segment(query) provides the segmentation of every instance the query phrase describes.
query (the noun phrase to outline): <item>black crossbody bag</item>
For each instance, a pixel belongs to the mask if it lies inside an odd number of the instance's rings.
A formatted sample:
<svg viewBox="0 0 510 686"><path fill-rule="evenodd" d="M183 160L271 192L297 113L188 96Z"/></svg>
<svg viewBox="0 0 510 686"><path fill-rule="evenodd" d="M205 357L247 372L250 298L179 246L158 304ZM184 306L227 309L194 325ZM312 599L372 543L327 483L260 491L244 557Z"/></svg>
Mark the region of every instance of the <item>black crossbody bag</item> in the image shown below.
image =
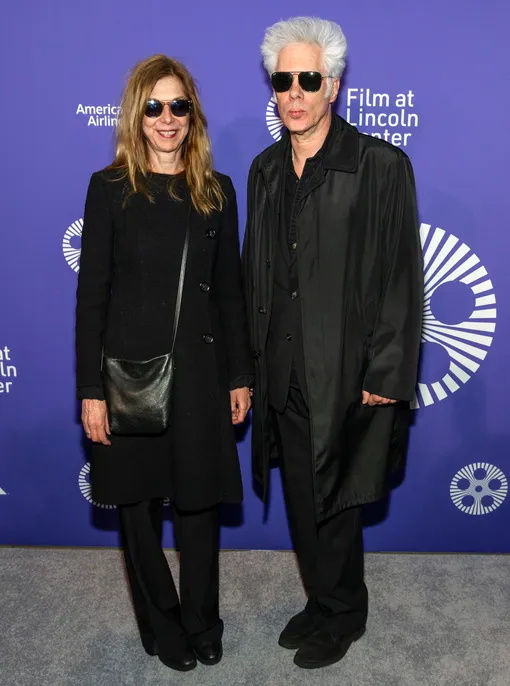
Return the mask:
<svg viewBox="0 0 510 686"><path fill-rule="evenodd" d="M109 418L110 429L113 434L122 435L155 435L163 433L169 427L172 389L175 374L174 357L174 350L180 314L190 235L189 213L182 256L175 311L171 352L145 361L137 361L114 358L103 355L102 371L104 392Z"/></svg>

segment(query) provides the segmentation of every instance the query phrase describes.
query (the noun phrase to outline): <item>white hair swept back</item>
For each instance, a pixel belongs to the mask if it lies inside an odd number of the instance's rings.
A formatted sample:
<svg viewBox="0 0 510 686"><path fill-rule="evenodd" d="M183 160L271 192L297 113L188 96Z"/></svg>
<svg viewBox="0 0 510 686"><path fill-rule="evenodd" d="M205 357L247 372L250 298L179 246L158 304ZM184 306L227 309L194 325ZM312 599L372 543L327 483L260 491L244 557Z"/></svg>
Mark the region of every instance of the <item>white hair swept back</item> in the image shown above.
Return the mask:
<svg viewBox="0 0 510 686"><path fill-rule="evenodd" d="M280 51L289 44L298 43L317 44L322 50L322 57L325 70L327 75L340 78L346 66L347 40L340 26L334 22L314 17L296 17L285 21L279 21L266 30L261 48L264 66L270 76L275 71Z"/></svg>

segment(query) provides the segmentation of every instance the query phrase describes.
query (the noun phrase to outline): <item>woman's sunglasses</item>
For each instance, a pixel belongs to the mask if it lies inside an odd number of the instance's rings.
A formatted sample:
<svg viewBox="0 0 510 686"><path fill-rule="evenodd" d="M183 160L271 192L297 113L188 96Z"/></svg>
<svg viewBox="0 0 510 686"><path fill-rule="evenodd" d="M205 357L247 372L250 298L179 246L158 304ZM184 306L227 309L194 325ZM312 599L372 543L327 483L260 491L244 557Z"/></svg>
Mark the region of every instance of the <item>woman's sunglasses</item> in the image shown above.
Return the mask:
<svg viewBox="0 0 510 686"><path fill-rule="evenodd" d="M177 117L183 117L191 113L192 105L192 101L183 98L181 99L177 99L170 101L162 101L155 99L149 99L147 102L145 112L145 116L152 118L160 117L163 112L165 104L168 104L173 115Z"/></svg>
<svg viewBox="0 0 510 686"><path fill-rule="evenodd" d="M287 92L292 86L294 74L297 74L300 87L307 92L316 92L320 90L322 84L322 80L326 78L332 78L329 76L322 76L320 72L314 71L303 71L299 72L274 72L271 76L271 83L275 92Z"/></svg>

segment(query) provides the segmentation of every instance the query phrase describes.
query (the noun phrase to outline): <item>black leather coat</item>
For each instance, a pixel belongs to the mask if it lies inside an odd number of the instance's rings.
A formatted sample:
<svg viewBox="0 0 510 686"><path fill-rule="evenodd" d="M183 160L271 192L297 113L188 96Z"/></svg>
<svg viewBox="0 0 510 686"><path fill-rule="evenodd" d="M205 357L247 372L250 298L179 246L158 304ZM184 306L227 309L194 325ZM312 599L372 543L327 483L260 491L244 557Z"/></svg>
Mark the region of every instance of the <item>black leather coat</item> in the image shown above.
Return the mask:
<svg viewBox="0 0 510 686"><path fill-rule="evenodd" d="M317 519L322 520L343 509L380 499L386 493L388 473L403 464L410 414L409 403L414 396L419 354L423 301L423 274L413 171L406 153L376 138L363 135L336 114L332 122L334 131L298 215L298 264L305 364L309 404ZM263 152L252 163L248 183L248 217L243 252L243 266L249 325L257 375L253 407L252 450L254 475L267 492L270 459L272 452L272 432L267 397L267 369L266 342L272 302L273 269L284 158L291 139L287 135ZM373 407L361 405L362 390L401 401L393 406Z"/></svg>

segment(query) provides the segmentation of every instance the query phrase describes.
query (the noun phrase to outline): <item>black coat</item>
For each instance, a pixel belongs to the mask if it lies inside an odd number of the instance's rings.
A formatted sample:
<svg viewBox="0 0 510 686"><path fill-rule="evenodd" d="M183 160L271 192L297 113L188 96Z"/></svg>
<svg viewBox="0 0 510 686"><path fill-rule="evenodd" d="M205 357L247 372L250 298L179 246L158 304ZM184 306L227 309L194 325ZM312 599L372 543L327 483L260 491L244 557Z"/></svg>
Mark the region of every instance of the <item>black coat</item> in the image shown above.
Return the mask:
<svg viewBox="0 0 510 686"><path fill-rule="evenodd" d="M399 149L373 137L363 135L341 118L333 115L333 135L297 217L298 266L304 354L310 417L317 516L320 521L347 507L378 500L386 491L388 474L403 463L409 420L409 402L414 398L419 353L423 300L422 262L413 173L409 158ZM266 345L271 312L275 249L278 226L283 163L290 140L287 133L281 140L261 153L251 165L248 184L248 217L243 253L243 267L248 310L248 321L256 367L256 391L253 401L252 453L254 477L267 489L273 433L269 414ZM403 401L394 406L372 407L361 405L362 390Z"/></svg>
<svg viewBox="0 0 510 686"><path fill-rule="evenodd" d="M234 431L231 421L229 389L248 384L253 365L248 338L241 272L235 192L229 177L217 174L227 200L223 210L205 217L192 210L190 224L190 241L180 320L175 351L176 372L173 393L171 428L161 436L132 437L112 436L112 446L93 444L91 463L92 496L97 502L119 504L168 495L183 509L199 509L220 502L239 502L243 496ZM76 335L78 388L101 386L102 348L106 355L135 360L146 360L170 351L176 290L185 230L186 209L161 192L153 205L143 194L134 194L123 207L126 182L115 180L115 173L104 171L92 175L85 210L77 301Z"/></svg>

